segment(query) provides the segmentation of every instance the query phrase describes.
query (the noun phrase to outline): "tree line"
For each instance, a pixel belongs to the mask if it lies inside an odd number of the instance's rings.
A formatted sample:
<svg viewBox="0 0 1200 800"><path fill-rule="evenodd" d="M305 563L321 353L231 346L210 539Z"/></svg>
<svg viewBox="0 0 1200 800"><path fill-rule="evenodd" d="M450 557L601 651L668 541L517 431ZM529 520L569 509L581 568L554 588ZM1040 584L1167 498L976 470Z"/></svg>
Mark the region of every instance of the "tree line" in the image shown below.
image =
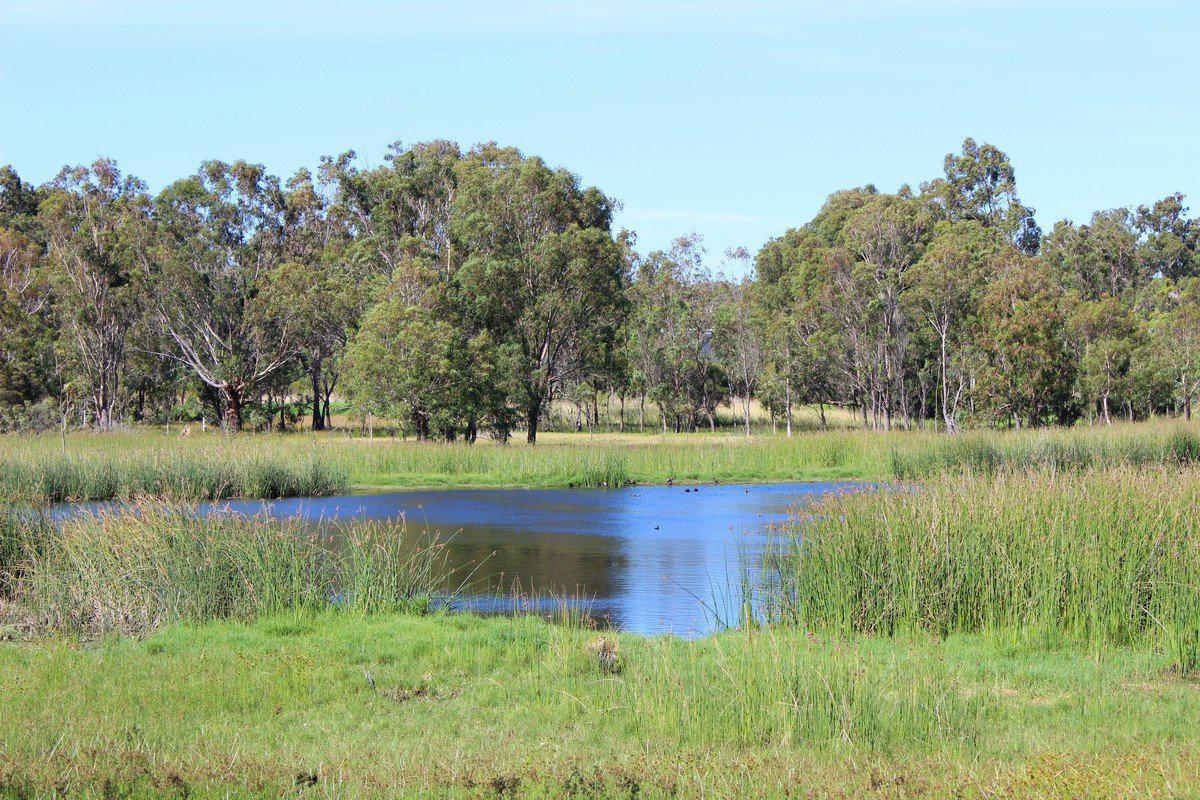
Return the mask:
<svg viewBox="0 0 1200 800"><path fill-rule="evenodd" d="M382 165L368 168L350 151L282 180L255 163L211 161L154 195L110 160L64 169L47 185L31 186L10 167L0 168L0 426L10 431L82 423L106 430L118 424L204 418L231 428L287 426L300 400L315 430L330 426L335 395L363 419L392 418L418 438L536 437L555 401L573 400L583 425L611 397L642 426L647 401L655 406L664 431L714 427L718 405L734 403L749 434L753 397L790 432L796 406L847 407L876 429L932 424L951 432L966 424L1027 426L1190 412L1200 386L1200 222L1189 217L1180 193L1143 206L1098 211L1084 224L1061 221L1045 232L1018 196L1013 165L1002 150L967 139L934 180L888 194L868 186L833 193L813 219L770 240L754 257L743 249L724 254L747 275L737 280L709 272L699 236L681 237L669 249L639 254L634 233L613 230L614 200L566 170L491 142L465 151L448 140L392 147Z"/></svg>

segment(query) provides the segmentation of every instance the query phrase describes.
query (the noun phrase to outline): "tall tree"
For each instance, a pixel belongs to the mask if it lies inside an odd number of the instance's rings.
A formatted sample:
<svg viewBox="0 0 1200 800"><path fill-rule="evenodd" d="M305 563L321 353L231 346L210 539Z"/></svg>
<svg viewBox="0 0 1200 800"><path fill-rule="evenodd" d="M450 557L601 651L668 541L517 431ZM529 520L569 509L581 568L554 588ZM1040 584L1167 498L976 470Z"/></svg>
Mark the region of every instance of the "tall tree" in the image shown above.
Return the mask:
<svg viewBox="0 0 1200 800"><path fill-rule="evenodd" d="M1136 215L1137 228L1144 238L1143 256L1149 274L1175 280L1200 275L1200 221L1186 217L1187 209L1184 205L1184 194L1176 193L1159 200L1150 206L1139 206Z"/></svg>
<svg viewBox="0 0 1200 800"><path fill-rule="evenodd" d="M1059 273L1060 279L1067 288L1073 289L1086 299L1095 300L1104 297L1116 297L1141 288L1152 276L1139 249L1139 239L1133 217L1126 208L1094 212L1089 224L1077 226L1067 221L1058 222L1043 244L1043 254L1049 264Z"/></svg>
<svg viewBox="0 0 1200 800"><path fill-rule="evenodd" d="M1130 376L1133 366L1133 361L1142 339L1142 329L1126 305L1112 296L1097 300L1080 302L1072 312L1069 322L1071 338L1079 350L1077 379L1078 393L1087 406L1095 410L1105 424L1111 424L1113 400L1118 399L1129 401L1131 394Z"/></svg>
<svg viewBox="0 0 1200 800"><path fill-rule="evenodd" d="M960 152L946 154L943 165L944 176L923 186L921 190L941 204L947 217L953 220L973 220L1002 231L1017 247L1028 253L1036 252L1040 243L1041 233L1034 218L1035 211L1020 202L1017 192L1015 171L1008 155L989 143L980 144L971 138L966 138Z"/></svg>
<svg viewBox="0 0 1200 800"><path fill-rule="evenodd" d="M1075 364L1067 344L1066 315L1062 290L1048 267L1038 259L1013 253L1008 256L997 277L988 287L981 301L980 344L983 356L978 380L981 404L998 420L1008 420L1018 427L1068 421L1072 418L1071 395L1075 374Z"/></svg>
<svg viewBox="0 0 1200 800"><path fill-rule="evenodd" d="M289 234L288 199L279 179L268 174L260 164L205 162L197 175L176 182L163 191L155 202L161 236L152 295L158 321L175 347L165 354L189 368L199 380L219 393L224 404L223 421L236 431L242 427L244 399L298 355L301 342L294 334L299 321L297 308L267 302L279 276L276 270L285 260Z"/></svg>
<svg viewBox="0 0 1200 800"><path fill-rule="evenodd" d="M139 316L139 300L135 277L144 269L150 245L148 201L144 184L134 177L122 175L115 162L101 158L88 167L63 168L41 207L41 217L48 235L53 281L64 332L73 346L72 355L86 383L92 416L100 429L107 430L113 425L129 331Z"/></svg>
<svg viewBox="0 0 1200 800"><path fill-rule="evenodd" d="M846 255L834 261L839 291L844 300L847 293L861 293L867 305L862 322L855 326L862 338L858 341L864 364L869 370L868 388L878 424L889 430L897 413L909 417L905 390L909 325L902 299L910 284L909 270L920 259L935 220L928 205L902 191L899 195L879 195L850 216L842 233Z"/></svg>
<svg viewBox="0 0 1200 800"><path fill-rule="evenodd" d="M754 294L753 276L748 276L727 286L727 297L720 307L713 341L732 387L742 397L743 425L745 435L751 435L751 420L750 407L751 399L762 378L765 365L765 348L764 331L767 327L762 308ZM737 255L749 259L743 248Z"/></svg>
<svg viewBox="0 0 1200 800"><path fill-rule="evenodd" d="M578 177L563 169L553 170L537 157L524 157L519 151L490 144L473 149L456 167L457 187L452 209L452 233L457 267L453 281L469 318L515 348L514 379L526 412L528 442L535 442L544 411L564 385L576 379L583 368L580 347L584 341L596 342L617 330L608 325L622 315L625 301L623 251L610 232L613 203L596 188L581 188Z"/></svg>
<svg viewBox="0 0 1200 800"><path fill-rule="evenodd" d="M980 333L976 324L981 293L993 277L994 263L1001 249L1001 243L992 232L976 220L938 223L933 240L913 270L905 303L914 319L923 321L936 339L939 407L947 432L953 434L958 430L961 407L970 385L975 352L973 341Z"/></svg>

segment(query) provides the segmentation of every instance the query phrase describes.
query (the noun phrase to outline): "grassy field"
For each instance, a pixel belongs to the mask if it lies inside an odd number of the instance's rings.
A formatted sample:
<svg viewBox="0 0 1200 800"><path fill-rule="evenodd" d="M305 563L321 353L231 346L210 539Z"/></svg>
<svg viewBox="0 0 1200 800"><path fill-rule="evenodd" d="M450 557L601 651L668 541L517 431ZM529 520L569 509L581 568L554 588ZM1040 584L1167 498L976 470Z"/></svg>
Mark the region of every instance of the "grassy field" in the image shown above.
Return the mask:
<svg viewBox="0 0 1200 800"><path fill-rule="evenodd" d="M80 519L58 531L18 515L4 527L20 558L0 601L0 665L0 797L372 797L529 798L804 797L983 798L1200 797L1200 682L1195 655L1200 627L1200 470L1144 466L946 475L911 490L844 496L815 509L798 536L780 538L769 621L693 641L596 632L579 622L420 613L438 584L437 547L401 546L405 531L377 529L324 560L333 542L273 522L197 520L158 510Z"/></svg>
<svg viewBox="0 0 1200 800"><path fill-rule="evenodd" d="M88 649L64 642L0 645L0 793L12 797L46 796L56 790L99 797L450 797L459 798L872 797L973 798L1196 797L1200 783L1200 688L1170 672L1162 655L1115 647L1087 648L1063 639L969 636L831 637L788 630L735 632L690 642L672 638L608 637L618 665L607 670L596 656L598 634L530 619L342 614L273 616L256 622L167 628L143 640L114 639Z"/></svg>
<svg viewBox="0 0 1200 800"><path fill-rule="evenodd" d="M71 434L64 442L56 436L0 437L0 496L36 502L125 498L147 495L178 500L315 495L405 487L595 487L668 482L747 482L916 479L964 469L981 472L1048 467L1074 469L1099 466L1185 465L1200 462L1200 429L1180 423L1155 422L1057 431L974 432L952 437L930 432L877 432L844 430L786 436L727 434L546 434L538 444L480 442L474 445L416 442L384 437L353 437L343 433L227 436L215 432L182 437L155 428L107 434Z"/></svg>

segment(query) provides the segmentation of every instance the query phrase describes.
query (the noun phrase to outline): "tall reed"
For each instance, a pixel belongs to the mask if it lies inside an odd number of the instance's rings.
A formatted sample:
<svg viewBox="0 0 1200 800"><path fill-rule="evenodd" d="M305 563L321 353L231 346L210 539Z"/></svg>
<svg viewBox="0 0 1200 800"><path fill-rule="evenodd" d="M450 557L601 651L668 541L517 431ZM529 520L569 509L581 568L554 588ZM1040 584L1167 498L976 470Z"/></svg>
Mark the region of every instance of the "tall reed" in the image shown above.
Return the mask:
<svg viewBox="0 0 1200 800"><path fill-rule="evenodd" d="M329 495L348 488L347 472L314 454L290 459L268 457L249 451L231 451L225 447L204 451L197 450L159 453L125 453L117 449L109 453L70 454L34 453L0 457L0 492L16 502L39 503L127 499L143 496L184 501L224 499L234 497L274 498Z"/></svg>
<svg viewBox="0 0 1200 800"><path fill-rule="evenodd" d="M779 572L774 612L779 619L815 628L886 634L922 629L940 633L1047 629L1090 641L1157 644L1169 652L1180 670L1195 670L1200 662L1200 470L1120 468L1101 471L1009 473L986 477L967 475L940 478L924 488L902 491L863 493L833 497L787 528L774 562Z"/></svg>
<svg viewBox="0 0 1200 800"><path fill-rule="evenodd" d="M449 590L444 549L438 541L389 523L368 523L351 529L311 529L295 519L280 520L263 517L200 516L187 509L144 504L138 508L80 516L40 530L41 540L24 548L14 604L34 629L94 636L114 632L138 634L170 622L252 617L278 611L312 611L335 607L363 611L426 610L437 594Z"/></svg>
<svg viewBox="0 0 1200 800"><path fill-rule="evenodd" d="M1200 463L1200 432L1181 423L1176 425L1150 423L1109 428L1083 428L1019 432L1006 434L977 432L950 437L926 437L919 441L898 442L892 457L894 475L901 480L920 478L952 471L967 470L982 473L1010 470L1061 469L1155 466L1187 466Z"/></svg>

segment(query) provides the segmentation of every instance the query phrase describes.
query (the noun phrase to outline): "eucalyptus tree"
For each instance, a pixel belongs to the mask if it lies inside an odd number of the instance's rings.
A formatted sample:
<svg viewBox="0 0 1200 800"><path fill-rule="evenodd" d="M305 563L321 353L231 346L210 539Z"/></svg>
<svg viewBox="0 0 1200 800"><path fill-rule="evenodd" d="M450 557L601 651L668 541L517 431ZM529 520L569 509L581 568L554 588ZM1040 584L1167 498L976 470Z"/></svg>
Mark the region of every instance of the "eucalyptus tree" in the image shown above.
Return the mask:
<svg viewBox="0 0 1200 800"><path fill-rule="evenodd" d="M953 434L959 429L960 411L971 383L977 359L978 309L981 295L994 276L995 263L1004 244L993 232L974 220L938 223L931 243L913 269L905 303L911 316L925 325L934 336L937 355L937 392L939 409L947 432Z"/></svg>
<svg viewBox="0 0 1200 800"><path fill-rule="evenodd" d="M1129 404L1133 389L1131 377L1135 357L1144 335L1143 327L1127 306L1115 297L1110 296L1095 300L1081 301L1072 311L1068 322L1070 335L1078 351L1077 390L1081 399L1106 424L1111 424L1113 400L1118 400Z"/></svg>
<svg viewBox="0 0 1200 800"><path fill-rule="evenodd" d="M1155 319L1154 332L1155 345L1173 373L1178 389L1178 396L1187 419L1192 419L1195 398L1200 394L1200 277L1191 277L1168 284L1168 307Z"/></svg>
<svg viewBox="0 0 1200 800"><path fill-rule="evenodd" d="M703 264L703 249L699 237L693 234L676 240L668 251L654 251L641 263L633 286L634 308L630 326L634 359L644 375L650 396L659 407L664 433L670 421L676 432L694 428L700 416L706 416L711 427L715 427L714 412L724 394L720 388L724 382L713 343L720 297L712 277Z"/></svg>
<svg viewBox="0 0 1200 800"><path fill-rule="evenodd" d="M474 329L491 332L497 344L512 344L512 381L525 414L528 441L535 442L544 411L562 389L579 378L585 369L584 348L614 340L625 303L623 250L611 233L613 202L595 188L582 188L578 177L564 169L552 169L539 158L523 156L518 150L486 144L471 150L455 167L457 186L451 209L451 238L455 267L450 289L466 321Z"/></svg>
<svg viewBox="0 0 1200 800"><path fill-rule="evenodd" d="M841 351L839 333L821 303L827 289L828 240L811 225L788 231L782 236L768 242L756 256L757 293L765 316L766 366L768 377L779 384L776 392L788 435L792 434L792 409L796 403L813 403L819 406L822 428L825 424L825 403L841 399L838 376Z"/></svg>
<svg viewBox="0 0 1200 800"><path fill-rule="evenodd" d="M1183 194L1175 193L1159 200L1149 206L1138 206L1135 218L1137 228L1143 239L1142 256L1149 274L1174 280L1200 275L1200 221L1188 218Z"/></svg>
<svg viewBox="0 0 1200 800"><path fill-rule="evenodd" d="M750 403L762 380L766 362L766 343L764 335L767 325L763 308L755 294L753 276L747 276L742 280L730 283L723 288L725 296L718 309L713 339L714 346L734 393L740 395L742 402L743 429L746 436L752 435Z"/></svg>
<svg viewBox="0 0 1200 800"><path fill-rule="evenodd" d="M114 161L100 158L90 166L63 168L41 204L40 218L48 239L52 283L64 337L69 343L71 357L85 383L91 416L99 429L108 430L114 423L130 331L140 316L139 275L145 271L151 244L149 203L144 184L135 177L122 174Z"/></svg>
<svg viewBox="0 0 1200 800"><path fill-rule="evenodd" d="M993 145L986 143L980 144L971 138L966 138L959 153L946 154L943 164L943 176L922 186L922 192L940 205L946 217L952 220L973 220L1000 231L1021 250L1028 253L1037 252L1040 242L1041 232L1034 218L1035 211L1022 203L1018 197L1015 170L1008 155Z"/></svg>
<svg viewBox="0 0 1200 800"><path fill-rule="evenodd" d="M1089 223L1078 226L1066 220L1057 223L1043 244L1042 253L1048 262L1059 274L1059 280L1086 300L1097 300L1104 297L1120 297L1141 288L1151 279L1153 267L1142 253L1133 215L1126 208L1094 212Z"/></svg>
<svg viewBox="0 0 1200 800"><path fill-rule="evenodd" d="M856 343L863 365L869 370L866 382L877 426L890 430L896 413L909 417L906 389L907 349L909 328L903 298L911 282L909 271L921 258L933 227L934 215L930 205L902 190L899 195L877 195L850 216L842 233L845 254L832 261L841 299L846 302L848 293L861 295L862 319L854 327L859 338Z"/></svg>
<svg viewBox="0 0 1200 800"><path fill-rule="evenodd" d="M353 151L322 159L320 174L322 181L334 189L330 213L352 238L355 247L345 255L362 263L366 271L385 277L391 291L402 289L410 302L429 288L421 276L407 275L414 280L397 284L394 278L406 276L414 259L423 259L435 267L435 275L444 280L452 268L451 209L457 193L457 173L455 167L462 155L457 144L441 139L406 147L398 142L390 145L383 164L374 168L361 168Z"/></svg>
<svg viewBox="0 0 1200 800"><path fill-rule="evenodd" d="M41 247L20 232L0 226L0 428L6 427L30 405L44 399L51 391L53 366L54 323L49 284Z"/></svg>
<svg viewBox="0 0 1200 800"><path fill-rule="evenodd" d="M1005 254L996 276L981 297L979 342L981 357L977 386L981 407L998 421L1008 421L1017 427L1071 421L1076 413L1071 400L1077 366L1068 343L1068 312L1067 299L1052 270L1042 260L1012 251Z"/></svg>
<svg viewBox="0 0 1200 800"><path fill-rule="evenodd" d="M235 430L242 428L244 401L297 357L301 342L296 335L300 310L289 304L270 303L272 293L281 289L278 267L285 262L291 230L287 192L276 177L269 175L260 164L206 161L196 175L174 182L159 195L155 204L160 236L150 297L155 315L172 346L163 354L186 366L198 379L221 395L224 425Z"/></svg>

